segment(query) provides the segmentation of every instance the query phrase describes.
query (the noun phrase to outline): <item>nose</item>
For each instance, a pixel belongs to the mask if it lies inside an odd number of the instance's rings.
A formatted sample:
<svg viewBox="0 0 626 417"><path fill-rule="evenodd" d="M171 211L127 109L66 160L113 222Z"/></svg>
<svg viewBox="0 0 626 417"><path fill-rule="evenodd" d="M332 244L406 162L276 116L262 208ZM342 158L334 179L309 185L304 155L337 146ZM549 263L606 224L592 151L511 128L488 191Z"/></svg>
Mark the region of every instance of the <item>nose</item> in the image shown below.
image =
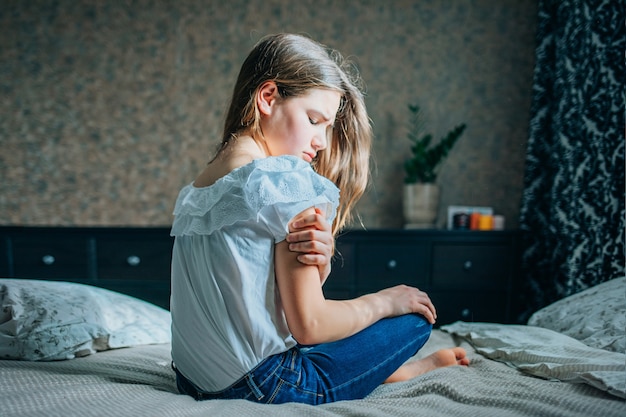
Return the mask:
<svg viewBox="0 0 626 417"><path fill-rule="evenodd" d="M328 142L328 137L329 133L325 131L319 133L315 135L312 141L311 145L316 152L321 150L326 149Z"/></svg>

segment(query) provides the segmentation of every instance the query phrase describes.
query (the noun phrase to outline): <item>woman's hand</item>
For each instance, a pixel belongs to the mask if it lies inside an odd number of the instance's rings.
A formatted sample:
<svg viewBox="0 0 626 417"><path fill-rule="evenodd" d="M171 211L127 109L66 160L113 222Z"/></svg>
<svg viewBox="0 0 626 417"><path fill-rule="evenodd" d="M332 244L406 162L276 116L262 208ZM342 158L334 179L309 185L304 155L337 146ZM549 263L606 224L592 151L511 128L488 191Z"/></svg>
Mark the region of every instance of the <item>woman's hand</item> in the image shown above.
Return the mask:
<svg viewBox="0 0 626 417"><path fill-rule="evenodd" d="M426 318L429 323L434 324L436 320L437 316L436 310L432 302L427 294L414 287L403 285L399 285L394 287L388 288L375 293L384 300L389 309L386 315L390 317L413 313L420 314Z"/></svg>
<svg viewBox="0 0 626 417"><path fill-rule="evenodd" d="M289 244L289 250L293 252L299 252L298 261L306 265L314 265L318 267L320 274L320 282L323 284L330 273L331 267L331 260L334 253L334 238L332 234L332 227L327 221L325 216L321 209L315 208L315 209L307 210L295 216L289 226L289 233L286 239Z"/></svg>

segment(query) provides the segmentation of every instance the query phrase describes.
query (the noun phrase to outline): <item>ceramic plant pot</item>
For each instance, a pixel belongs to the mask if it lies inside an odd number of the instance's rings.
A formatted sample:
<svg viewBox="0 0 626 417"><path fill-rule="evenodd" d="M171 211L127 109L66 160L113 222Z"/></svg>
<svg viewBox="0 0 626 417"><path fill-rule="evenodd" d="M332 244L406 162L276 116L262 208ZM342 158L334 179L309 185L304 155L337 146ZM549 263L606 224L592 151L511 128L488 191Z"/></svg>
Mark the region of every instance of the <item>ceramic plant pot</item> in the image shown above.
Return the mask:
<svg viewBox="0 0 626 417"><path fill-rule="evenodd" d="M403 193L403 211L405 223L405 228L422 228L420 229L434 228L437 216L439 203L439 188L436 184L428 183L417 183L413 184L404 184Z"/></svg>

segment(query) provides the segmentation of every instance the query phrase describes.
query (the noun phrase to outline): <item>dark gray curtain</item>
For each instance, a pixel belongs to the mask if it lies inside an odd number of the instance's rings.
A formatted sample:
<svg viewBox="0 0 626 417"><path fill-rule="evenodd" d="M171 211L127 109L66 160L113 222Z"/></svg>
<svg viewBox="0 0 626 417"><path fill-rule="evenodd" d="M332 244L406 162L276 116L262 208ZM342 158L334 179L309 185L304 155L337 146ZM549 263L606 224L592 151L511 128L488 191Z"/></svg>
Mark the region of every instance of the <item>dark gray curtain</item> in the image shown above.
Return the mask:
<svg viewBox="0 0 626 417"><path fill-rule="evenodd" d="M625 59L626 38L624 26L626 17L624 0L540 0L531 117L520 225L526 234L523 250L523 269L524 287L520 298L522 305L518 319L522 322L534 311L556 300L624 274L625 189L624 174L625 131L624 114L626 64Z"/></svg>

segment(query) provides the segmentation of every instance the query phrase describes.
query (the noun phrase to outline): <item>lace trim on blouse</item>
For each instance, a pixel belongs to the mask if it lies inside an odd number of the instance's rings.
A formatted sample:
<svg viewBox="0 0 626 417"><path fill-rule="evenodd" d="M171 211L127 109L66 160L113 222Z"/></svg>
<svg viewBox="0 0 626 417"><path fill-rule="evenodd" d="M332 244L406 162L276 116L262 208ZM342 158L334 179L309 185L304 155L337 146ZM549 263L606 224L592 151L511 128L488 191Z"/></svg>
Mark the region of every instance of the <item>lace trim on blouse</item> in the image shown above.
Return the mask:
<svg viewBox="0 0 626 417"><path fill-rule="evenodd" d="M208 187L198 188L189 183L179 192L174 211L175 217L171 232L172 236L199 234L208 234L239 221L258 221L262 210L266 207L305 202L310 203L308 207L325 205L326 215L330 224L334 219L339 201L339 190L331 181L316 173L308 163L294 156L281 156L258 159L232 171Z"/></svg>

